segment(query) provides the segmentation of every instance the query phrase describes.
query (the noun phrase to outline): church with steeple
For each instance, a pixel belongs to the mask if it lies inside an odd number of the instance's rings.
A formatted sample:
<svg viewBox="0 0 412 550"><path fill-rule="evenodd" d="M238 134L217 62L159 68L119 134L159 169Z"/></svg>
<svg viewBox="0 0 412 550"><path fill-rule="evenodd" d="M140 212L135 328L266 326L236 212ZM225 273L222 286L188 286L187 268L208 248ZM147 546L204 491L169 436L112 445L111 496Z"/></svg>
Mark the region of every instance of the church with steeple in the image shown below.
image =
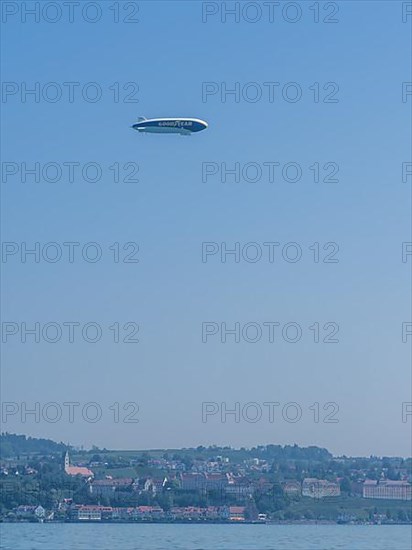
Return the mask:
<svg viewBox="0 0 412 550"><path fill-rule="evenodd" d="M90 478L94 477L94 475L92 471L86 467L78 466L74 466L70 465L70 460L69 453L70 452L66 451L64 457L64 470L67 475L74 476L80 475L81 477Z"/></svg>

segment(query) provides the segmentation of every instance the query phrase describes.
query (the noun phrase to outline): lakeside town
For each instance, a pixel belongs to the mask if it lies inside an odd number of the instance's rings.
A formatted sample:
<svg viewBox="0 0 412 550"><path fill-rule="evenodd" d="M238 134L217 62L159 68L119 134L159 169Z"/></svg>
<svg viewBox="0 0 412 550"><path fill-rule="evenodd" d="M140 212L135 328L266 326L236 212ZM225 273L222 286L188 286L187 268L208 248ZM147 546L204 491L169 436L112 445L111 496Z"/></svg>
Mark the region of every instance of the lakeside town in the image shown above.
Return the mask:
<svg viewBox="0 0 412 550"><path fill-rule="evenodd" d="M121 451L93 448L89 450L78 449L48 440L5 433L0 436L0 520L6 522L185 522L233 523L292 522L374 523L412 524L412 459L397 457L334 457L328 450L314 446L303 448L298 446L262 445L250 449L212 446L187 449L132 451Z"/></svg>

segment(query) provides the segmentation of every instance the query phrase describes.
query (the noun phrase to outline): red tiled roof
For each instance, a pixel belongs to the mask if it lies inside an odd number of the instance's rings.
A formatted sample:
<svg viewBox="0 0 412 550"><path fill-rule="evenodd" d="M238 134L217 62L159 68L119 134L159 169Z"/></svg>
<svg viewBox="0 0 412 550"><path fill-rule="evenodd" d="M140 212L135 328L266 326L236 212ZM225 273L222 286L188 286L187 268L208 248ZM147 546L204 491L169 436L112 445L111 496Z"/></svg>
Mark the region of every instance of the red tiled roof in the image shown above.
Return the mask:
<svg viewBox="0 0 412 550"><path fill-rule="evenodd" d="M108 506L94 505L81 505L77 508L83 511L109 511L107 512L113 511L113 508Z"/></svg>
<svg viewBox="0 0 412 550"><path fill-rule="evenodd" d="M76 476L74 475L79 475L87 477L93 476L94 475L92 471L85 467L68 466L65 471L69 475Z"/></svg>
<svg viewBox="0 0 412 550"><path fill-rule="evenodd" d="M243 514L245 511L245 507L239 506L231 506L229 509L230 513L233 514Z"/></svg>

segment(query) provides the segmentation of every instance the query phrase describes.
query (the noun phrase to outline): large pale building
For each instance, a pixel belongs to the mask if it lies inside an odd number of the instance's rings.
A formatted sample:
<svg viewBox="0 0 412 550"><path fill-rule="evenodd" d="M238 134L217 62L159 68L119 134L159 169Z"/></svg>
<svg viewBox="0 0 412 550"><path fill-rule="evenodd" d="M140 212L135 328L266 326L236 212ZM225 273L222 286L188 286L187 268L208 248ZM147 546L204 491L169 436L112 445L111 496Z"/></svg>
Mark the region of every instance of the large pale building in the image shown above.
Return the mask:
<svg viewBox="0 0 412 550"><path fill-rule="evenodd" d="M385 499L400 500L406 500L408 501L412 499L412 485L406 481L380 480L381 481L371 480L365 480L363 487L363 498Z"/></svg>
<svg viewBox="0 0 412 550"><path fill-rule="evenodd" d="M315 478L304 478L302 485L302 496L308 496L306 497L316 498L335 497L340 496L340 487L338 483L332 482L326 480L322 480Z"/></svg>

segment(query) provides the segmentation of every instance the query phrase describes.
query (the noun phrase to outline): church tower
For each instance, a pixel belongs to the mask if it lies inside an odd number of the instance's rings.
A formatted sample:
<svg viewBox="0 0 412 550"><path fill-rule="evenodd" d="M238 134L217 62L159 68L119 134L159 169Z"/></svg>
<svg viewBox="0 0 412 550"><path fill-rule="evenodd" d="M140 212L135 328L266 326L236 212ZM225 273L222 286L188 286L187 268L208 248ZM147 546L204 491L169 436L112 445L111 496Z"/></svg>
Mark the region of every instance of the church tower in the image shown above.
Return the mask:
<svg viewBox="0 0 412 550"><path fill-rule="evenodd" d="M70 465L70 463L69 454L67 450L64 457L64 469L66 473L68 473Z"/></svg>

